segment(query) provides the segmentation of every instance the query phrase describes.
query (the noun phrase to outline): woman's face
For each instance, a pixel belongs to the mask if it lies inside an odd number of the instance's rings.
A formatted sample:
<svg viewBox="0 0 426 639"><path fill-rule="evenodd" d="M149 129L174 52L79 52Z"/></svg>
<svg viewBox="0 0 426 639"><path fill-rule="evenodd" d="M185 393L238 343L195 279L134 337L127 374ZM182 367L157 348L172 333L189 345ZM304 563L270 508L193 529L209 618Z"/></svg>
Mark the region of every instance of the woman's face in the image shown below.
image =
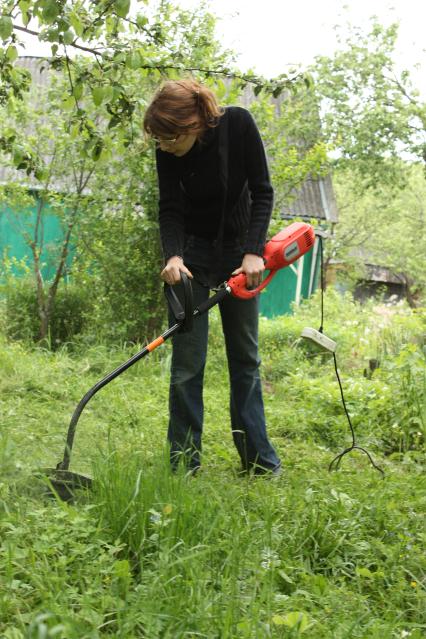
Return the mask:
<svg viewBox="0 0 426 639"><path fill-rule="evenodd" d="M178 157L180 157L184 155L191 149L195 142L197 136L194 134L179 134L175 138L167 139L161 138L159 137L155 139L159 147L162 151L170 153Z"/></svg>

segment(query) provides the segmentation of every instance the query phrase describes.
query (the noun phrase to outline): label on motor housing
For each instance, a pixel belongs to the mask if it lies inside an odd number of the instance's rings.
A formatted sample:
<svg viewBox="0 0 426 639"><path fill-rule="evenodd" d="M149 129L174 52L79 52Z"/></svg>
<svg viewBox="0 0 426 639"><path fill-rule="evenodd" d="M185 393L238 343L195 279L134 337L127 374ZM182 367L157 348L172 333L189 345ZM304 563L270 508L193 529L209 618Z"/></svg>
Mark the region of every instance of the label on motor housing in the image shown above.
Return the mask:
<svg viewBox="0 0 426 639"><path fill-rule="evenodd" d="M298 256L300 252L299 247L297 241L294 241L288 246L284 249L284 257L286 261L290 261L294 259Z"/></svg>

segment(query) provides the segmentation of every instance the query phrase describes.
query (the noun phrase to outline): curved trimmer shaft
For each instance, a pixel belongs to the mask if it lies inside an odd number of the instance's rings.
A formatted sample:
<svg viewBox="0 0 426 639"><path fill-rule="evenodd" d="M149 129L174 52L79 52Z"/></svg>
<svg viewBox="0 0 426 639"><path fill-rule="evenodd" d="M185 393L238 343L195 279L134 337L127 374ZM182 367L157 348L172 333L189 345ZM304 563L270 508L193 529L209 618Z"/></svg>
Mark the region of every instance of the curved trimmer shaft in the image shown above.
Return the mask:
<svg viewBox="0 0 426 639"><path fill-rule="evenodd" d="M141 359L146 356L171 337L182 329L182 321L179 321L164 332L139 352L134 355L128 360L98 382L90 389L87 392L80 401L73 414L69 425L63 459L56 467L57 470L68 470L69 466L76 428L79 419L85 407L90 400L97 392L130 367ZM222 300L230 291L229 287L225 286L220 289L205 302L192 312L191 319L196 317L206 312L211 308Z"/></svg>
<svg viewBox="0 0 426 639"><path fill-rule="evenodd" d="M63 460L57 465L57 469L68 470L70 461L70 457L73 444L76 427L82 412L89 401L98 391L130 367L142 358L147 355L180 329L180 324L177 323L166 331L152 342L98 382L83 396L76 408L72 416L69 426Z"/></svg>

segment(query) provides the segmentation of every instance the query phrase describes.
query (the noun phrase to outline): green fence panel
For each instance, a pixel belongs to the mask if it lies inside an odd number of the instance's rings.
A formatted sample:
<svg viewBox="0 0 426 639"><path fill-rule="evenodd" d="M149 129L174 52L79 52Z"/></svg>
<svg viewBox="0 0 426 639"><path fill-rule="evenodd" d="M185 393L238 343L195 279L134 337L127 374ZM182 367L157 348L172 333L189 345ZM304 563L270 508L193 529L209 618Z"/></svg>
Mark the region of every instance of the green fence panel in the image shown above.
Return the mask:
<svg viewBox="0 0 426 639"><path fill-rule="evenodd" d="M277 273L264 291L260 294L260 311L263 316L270 318L277 316L291 313L291 305L294 300L296 287L297 278L291 269L287 268L279 271Z"/></svg>
<svg viewBox="0 0 426 639"><path fill-rule="evenodd" d="M23 212L19 212L7 207L0 208L0 256L7 255L15 258L19 261L23 259L31 266L32 260L31 250L25 240L24 234L34 234L37 207L36 202L34 207ZM296 298L297 284L297 275L291 267L286 267L278 272L260 296L260 311L263 316L270 318L281 315L292 314L292 305ZM42 264L42 274L45 279L51 279L55 273L54 256L58 253L64 234L60 221L55 213L49 213L49 208L46 204L43 216L43 225L44 247L41 258ZM311 277L312 261L314 253L312 249L303 256L303 264L302 279L300 285L300 297L306 299L309 295L309 289ZM313 281L312 292L316 289L319 272L320 251L315 254L315 268ZM17 267L13 265L12 270L14 274L21 275L22 271ZM72 248L66 260L69 266L72 259ZM299 260L293 265L298 270Z"/></svg>
<svg viewBox="0 0 426 639"><path fill-rule="evenodd" d="M3 261L4 256L12 257L19 261L23 260L29 265L33 263L32 253L28 243L34 236L34 232L37 215L37 202L34 206L23 211L18 211L6 206L0 207L0 257ZM43 249L41 256L43 278L47 280L53 278L55 271L55 256L57 256L65 233L56 214L50 212L49 206L45 205L42 219ZM18 266L12 265L12 271L14 275L22 275L22 271ZM69 266L73 258L71 250L66 260Z"/></svg>

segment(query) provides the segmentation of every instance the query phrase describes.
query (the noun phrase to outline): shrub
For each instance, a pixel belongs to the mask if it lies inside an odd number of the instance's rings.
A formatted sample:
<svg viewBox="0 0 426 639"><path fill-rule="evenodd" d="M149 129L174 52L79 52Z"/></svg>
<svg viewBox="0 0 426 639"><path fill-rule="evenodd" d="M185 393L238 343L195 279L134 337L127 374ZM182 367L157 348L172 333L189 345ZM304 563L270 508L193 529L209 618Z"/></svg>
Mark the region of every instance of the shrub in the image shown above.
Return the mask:
<svg viewBox="0 0 426 639"><path fill-rule="evenodd" d="M1 287L5 312L3 322L6 335L12 339L36 342L39 334L39 320L36 288L32 280L28 277L8 277ZM87 317L92 306L91 292L73 283L64 283L59 288L56 296L50 325L49 346L54 350L63 344L75 339L78 335L82 334L87 324Z"/></svg>

